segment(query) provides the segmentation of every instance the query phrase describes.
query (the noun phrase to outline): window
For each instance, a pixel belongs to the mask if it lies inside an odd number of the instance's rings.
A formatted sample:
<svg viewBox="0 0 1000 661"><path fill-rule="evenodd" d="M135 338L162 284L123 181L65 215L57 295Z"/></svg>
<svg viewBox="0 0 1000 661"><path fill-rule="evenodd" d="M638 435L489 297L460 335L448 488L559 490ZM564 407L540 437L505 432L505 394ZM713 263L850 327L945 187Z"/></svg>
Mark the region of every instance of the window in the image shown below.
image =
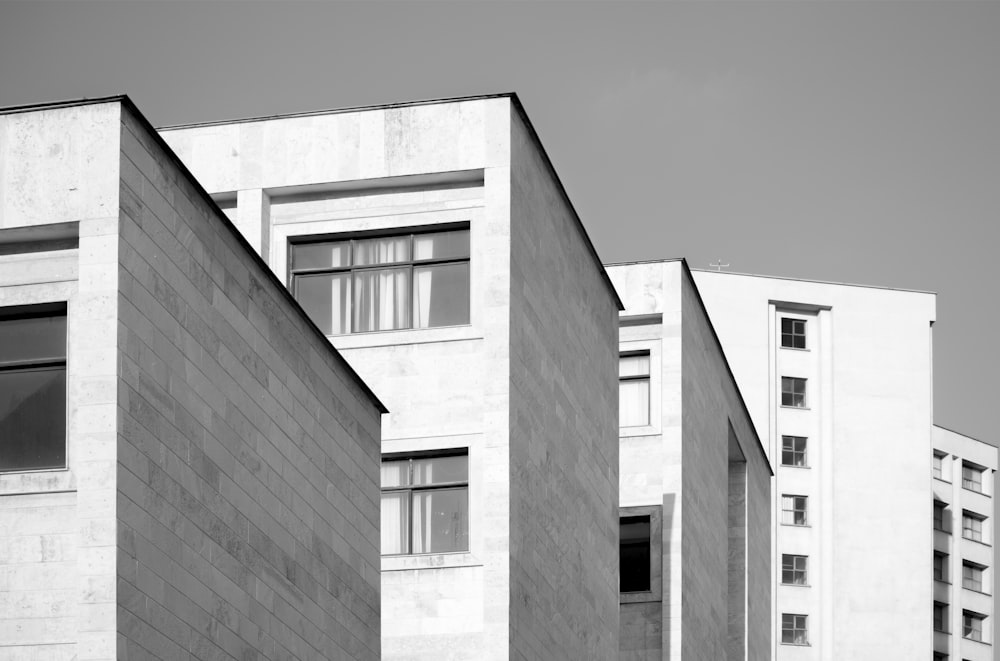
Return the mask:
<svg viewBox="0 0 1000 661"><path fill-rule="evenodd" d="M968 561L963 561L963 588L979 592L983 592L984 566Z"/></svg>
<svg viewBox="0 0 1000 661"><path fill-rule="evenodd" d="M648 426L650 417L650 360L649 351L621 354L619 363L620 427Z"/></svg>
<svg viewBox="0 0 1000 661"><path fill-rule="evenodd" d="M382 490L381 502L382 550L383 555L457 552L469 550L468 518L468 455L420 456L383 459L381 470Z"/></svg>
<svg viewBox="0 0 1000 661"><path fill-rule="evenodd" d="M939 652L933 652L933 661L948 661L948 654Z"/></svg>
<svg viewBox="0 0 1000 661"><path fill-rule="evenodd" d="M291 244L291 287L295 297L321 330L328 335L414 328L422 328L468 324L470 306L469 229L455 230Z"/></svg>
<svg viewBox="0 0 1000 661"><path fill-rule="evenodd" d="M963 511L963 537L974 541L983 542L983 524L985 517L967 511Z"/></svg>
<svg viewBox="0 0 1000 661"><path fill-rule="evenodd" d="M808 645L807 615L801 614L794 614L782 613L782 643L787 644L804 645Z"/></svg>
<svg viewBox="0 0 1000 661"><path fill-rule="evenodd" d="M948 524L948 517L946 512L947 504L941 501L935 500L933 506L933 521L934 529L944 532L950 532Z"/></svg>
<svg viewBox="0 0 1000 661"><path fill-rule="evenodd" d="M66 304L0 307L0 471L21 471L63 468L66 464Z"/></svg>
<svg viewBox="0 0 1000 661"><path fill-rule="evenodd" d="M987 616L975 612L967 610L963 612L963 637L968 639L983 642L983 623Z"/></svg>
<svg viewBox="0 0 1000 661"><path fill-rule="evenodd" d="M782 523L789 525L807 525L807 517L806 515L807 501L807 496L789 495L782 495Z"/></svg>
<svg viewBox="0 0 1000 661"><path fill-rule="evenodd" d="M781 377L782 390L781 401L782 406L802 408L806 408L806 379L793 377Z"/></svg>
<svg viewBox="0 0 1000 661"><path fill-rule="evenodd" d="M782 465L786 466L803 467L807 467L806 456L806 437L792 436L782 435Z"/></svg>
<svg viewBox="0 0 1000 661"><path fill-rule="evenodd" d="M800 555L782 554L782 584L791 585L807 585L807 556Z"/></svg>
<svg viewBox="0 0 1000 661"><path fill-rule="evenodd" d="M933 627L935 631L943 632L947 633L948 614L947 616L948 606L944 603L935 601L933 605Z"/></svg>
<svg viewBox="0 0 1000 661"><path fill-rule="evenodd" d="M947 567L947 561L948 555L940 552L935 552L933 556L933 576L935 581L947 582L948 578Z"/></svg>
<svg viewBox="0 0 1000 661"><path fill-rule="evenodd" d="M651 590L651 520L648 516L621 517L620 522L620 592L642 592Z"/></svg>
<svg viewBox="0 0 1000 661"><path fill-rule="evenodd" d="M788 318L781 318L781 347L786 348L806 349L806 320Z"/></svg>
<svg viewBox="0 0 1000 661"><path fill-rule="evenodd" d="M932 465L933 477L944 481L944 470L943 465L946 454L935 451L932 458Z"/></svg>
<svg viewBox="0 0 1000 661"><path fill-rule="evenodd" d="M966 489L981 493L983 492L982 483L983 469L970 463L963 462L962 469L962 486Z"/></svg>

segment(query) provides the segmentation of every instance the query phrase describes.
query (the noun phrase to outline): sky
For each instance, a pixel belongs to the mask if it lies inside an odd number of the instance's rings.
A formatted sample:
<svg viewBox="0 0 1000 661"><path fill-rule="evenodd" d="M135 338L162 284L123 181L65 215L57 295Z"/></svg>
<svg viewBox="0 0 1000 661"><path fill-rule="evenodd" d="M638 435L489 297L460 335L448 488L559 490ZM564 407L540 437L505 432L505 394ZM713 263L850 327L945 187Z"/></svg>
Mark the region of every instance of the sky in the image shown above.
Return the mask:
<svg viewBox="0 0 1000 661"><path fill-rule="evenodd" d="M926 2L457 3L137 2L0 2L0 106L128 93L155 126L411 100L517 91L604 262L684 256L695 269L721 259L734 271L937 291L934 354L935 422L990 442L1000 442L997 426L1000 308L996 289L1000 220L1000 3Z"/></svg>

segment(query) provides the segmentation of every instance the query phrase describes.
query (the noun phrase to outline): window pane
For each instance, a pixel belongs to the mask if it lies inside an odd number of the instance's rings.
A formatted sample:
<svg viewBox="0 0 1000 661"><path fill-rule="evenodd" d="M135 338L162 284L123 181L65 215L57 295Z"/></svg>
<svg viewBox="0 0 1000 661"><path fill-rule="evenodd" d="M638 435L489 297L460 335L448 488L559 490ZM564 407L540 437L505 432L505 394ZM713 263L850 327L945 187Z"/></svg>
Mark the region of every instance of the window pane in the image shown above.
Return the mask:
<svg viewBox="0 0 1000 661"><path fill-rule="evenodd" d="M55 316L20 319L9 319L0 321L0 363L25 360L57 358L63 360L66 356L66 315Z"/></svg>
<svg viewBox="0 0 1000 661"><path fill-rule="evenodd" d="M417 491L413 493L413 553L428 553L460 551L468 550L468 491L465 487L454 489L438 489L430 491Z"/></svg>
<svg viewBox="0 0 1000 661"><path fill-rule="evenodd" d="M400 461L384 461L381 465L381 487L389 487L404 486L410 484L409 476L410 460L402 460Z"/></svg>
<svg viewBox="0 0 1000 661"><path fill-rule="evenodd" d="M65 467L65 404L66 390L65 367L52 368L0 371L0 470L27 470Z"/></svg>
<svg viewBox="0 0 1000 661"><path fill-rule="evenodd" d="M648 354L640 355L621 356L619 362L619 376L624 377L649 375L650 371L650 358Z"/></svg>
<svg viewBox="0 0 1000 661"><path fill-rule="evenodd" d="M634 592L647 591L651 589L650 569L651 560L650 541L651 530L650 517L630 517L622 518L620 522L620 592Z"/></svg>
<svg viewBox="0 0 1000 661"><path fill-rule="evenodd" d="M437 483L458 482L468 481L468 456L462 456L440 457L412 460L414 485L428 485Z"/></svg>
<svg viewBox="0 0 1000 661"><path fill-rule="evenodd" d="M353 330L359 332L410 328L410 272L408 268L359 272L354 273L354 299Z"/></svg>
<svg viewBox="0 0 1000 661"><path fill-rule="evenodd" d="M292 244L292 269L326 268L347 267L350 263L350 242L327 243Z"/></svg>
<svg viewBox="0 0 1000 661"><path fill-rule="evenodd" d="M619 410L620 419L619 421L620 427L644 426L649 424L649 381L645 379L636 380L620 381L619 386L620 403Z"/></svg>
<svg viewBox="0 0 1000 661"><path fill-rule="evenodd" d="M414 302L416 327L421 328L469 324L470 294L469 263L459 263L420 267L414 267Z"/></svg>
<svg viewBox="0 0 1000 661"><path fill-rule="evenodd" d="M360 265L386 264L409 261L410 235L399 237L388 237L354 241L354 265Z"/></svg>
<svg viewBox="0 0 1000 661"><path fill-rule="evenodd" d="M324 334L329 335L345 334L349 332L349 313L351 278L349 273L302 276L295 276L294 285L295 297L303 308Z"/></svg>
<svg viewBox="0 0 1000 661"><path fill-rule="evenodd" d="M454 231L428 234L419 234L414 236L414 260L437 259L468 258L470 254L469 243L469 230Z"/></svg>
<svg viewBox="0 0 1000 661"><path fill-rule="evenodd" d="M382 555L408 553L407 545L409 522L408 517L409 509L408 500L409 492L388 492L381 495L381 551Z"/></svg>

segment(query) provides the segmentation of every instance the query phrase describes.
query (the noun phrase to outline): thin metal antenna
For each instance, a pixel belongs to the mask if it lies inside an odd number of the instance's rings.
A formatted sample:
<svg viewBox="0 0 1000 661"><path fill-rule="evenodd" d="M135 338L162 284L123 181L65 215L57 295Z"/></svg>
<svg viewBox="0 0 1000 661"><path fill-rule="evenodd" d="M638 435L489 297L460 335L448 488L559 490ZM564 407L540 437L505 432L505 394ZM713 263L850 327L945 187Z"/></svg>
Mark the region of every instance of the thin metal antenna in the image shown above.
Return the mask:
<svg viewBox="0 0 1000 661"><path fill-rule="evenodd" d="M721 272L722 268L726 268L731 265L728 263L722 263L720 258L716 263L710 263L709 267L713 267Z"/></svg>

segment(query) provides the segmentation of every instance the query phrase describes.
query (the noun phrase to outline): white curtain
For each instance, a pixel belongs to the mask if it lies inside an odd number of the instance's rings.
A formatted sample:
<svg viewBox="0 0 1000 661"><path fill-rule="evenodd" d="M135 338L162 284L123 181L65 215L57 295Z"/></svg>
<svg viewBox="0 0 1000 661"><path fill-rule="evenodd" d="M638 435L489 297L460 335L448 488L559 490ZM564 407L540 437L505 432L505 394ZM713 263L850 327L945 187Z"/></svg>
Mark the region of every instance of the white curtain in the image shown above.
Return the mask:
<svg viewBox="0 0 1000 661"><path fill-rule="evenodd" d="M619 412L620 419L619 423L620 427L644 426L649 424L649 380L629 380L619 382L620 407Z"/></svg>
<svg viewBox="0 0 1000 661"><path fill-rule="evenodd" d="M430 269L423 269L415 273L416 280L414 291L414 305L417 315L416 326L419 328L426 328L430 326L430 310L432 291L432 281L433 271Z"/></svg>
<svg viewBox="0 0 1000 661"><path fill-rule="evenodd" d="M381 502L381 551L382 555L407 553L406 544L406 533L408 525L406 514L406 492L382 493Z"/></svg>

